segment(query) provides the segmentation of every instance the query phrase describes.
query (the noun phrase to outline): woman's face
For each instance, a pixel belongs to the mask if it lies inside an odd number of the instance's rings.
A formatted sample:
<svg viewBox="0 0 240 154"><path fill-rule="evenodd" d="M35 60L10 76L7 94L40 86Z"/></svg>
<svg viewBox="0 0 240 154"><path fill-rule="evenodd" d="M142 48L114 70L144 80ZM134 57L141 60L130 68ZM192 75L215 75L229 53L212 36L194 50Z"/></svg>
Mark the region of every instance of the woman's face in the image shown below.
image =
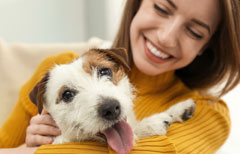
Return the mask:
<svg viewBox="0 0 240 154"><path fill-rule="evenodd" d="M218 0L142 0L141 6L132 21L130 28L130 32L131 46L134 62L138 69L144 73L150 75L155 75L184 67L191 63L197 55L201 54L202 50L215 31L220 20L220 9Z"/></svg>

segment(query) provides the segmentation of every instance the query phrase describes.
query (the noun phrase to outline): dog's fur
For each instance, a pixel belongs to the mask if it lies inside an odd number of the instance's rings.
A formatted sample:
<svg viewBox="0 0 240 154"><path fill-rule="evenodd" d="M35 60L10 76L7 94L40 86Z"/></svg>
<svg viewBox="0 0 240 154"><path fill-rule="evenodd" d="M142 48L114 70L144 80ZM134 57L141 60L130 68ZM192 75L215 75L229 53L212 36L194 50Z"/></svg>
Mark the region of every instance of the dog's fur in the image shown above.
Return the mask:
<svg viewBox="0 0 240 154"><path fill-rule="evenodd" d="M30 95L31 101L38 106L39 114L44 107L49 112L59 127L62 133L61 135L56 137L54 143L75 142L91 140L104 142L106 138L102 137L102 132L109 128L114 127L115 124L121 121L127 121L133 131L134 139L156 135L165 135L169 126L172 122L181 122L190 118L194 112L195 104L193 100L188 100L175 105L166 111L161 113L156 114L146 118L141 121L137 121L134 115L133 108L133 103L134 98L133 91L134 89L130 83L127 75L130 69L127 52L122 49L92 49L87 52L71 63L61 65L57 65L50 71L44 77L34 88ZM119 153L128 153L131 149L131 148ZM113 107L115 111L111 111Z"/></svg>

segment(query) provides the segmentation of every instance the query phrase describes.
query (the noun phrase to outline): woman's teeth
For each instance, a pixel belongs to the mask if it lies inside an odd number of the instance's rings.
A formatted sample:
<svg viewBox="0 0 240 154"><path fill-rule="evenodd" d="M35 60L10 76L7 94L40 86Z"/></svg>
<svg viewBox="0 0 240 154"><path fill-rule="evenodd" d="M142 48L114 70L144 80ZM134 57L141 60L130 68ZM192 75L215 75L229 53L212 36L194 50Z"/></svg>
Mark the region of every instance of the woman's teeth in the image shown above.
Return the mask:
<svg viewBox="0 0 240 154"><path fill-rule="evenodd" d="M162 59L166 59L170 57L170 55L168 55L156 49L151 43L147 41L146 43L147 47L151 53L157 57L161 58Z"/></svg>

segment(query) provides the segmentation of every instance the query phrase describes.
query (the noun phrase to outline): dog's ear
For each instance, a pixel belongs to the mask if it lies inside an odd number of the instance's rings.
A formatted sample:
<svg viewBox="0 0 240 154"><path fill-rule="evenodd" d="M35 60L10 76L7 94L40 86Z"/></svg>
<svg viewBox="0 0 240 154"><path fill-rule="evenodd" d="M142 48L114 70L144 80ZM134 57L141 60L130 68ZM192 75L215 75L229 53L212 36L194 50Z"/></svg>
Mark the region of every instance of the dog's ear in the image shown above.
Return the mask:
<svg viewBox="0 0 240 154"><path fill-rule="evenodd" d="M30 92L29 97L33 104L34 103L38 108L39 115L42 111L43 107L44 96L43 96L45 92L46 86L46 84L49 78L49 73L46 73L42 80L36 84L32 91Z"/></svg>
<svg viewBox="0 0 240 154"><path fill-rule="evenodd" d="M115 61L123 65L127 73L128 72L131 70L130 65L128 53L126 49L122 48L112 48L110 49L97 49L98 51L103 52L109 57Z"/></svg>

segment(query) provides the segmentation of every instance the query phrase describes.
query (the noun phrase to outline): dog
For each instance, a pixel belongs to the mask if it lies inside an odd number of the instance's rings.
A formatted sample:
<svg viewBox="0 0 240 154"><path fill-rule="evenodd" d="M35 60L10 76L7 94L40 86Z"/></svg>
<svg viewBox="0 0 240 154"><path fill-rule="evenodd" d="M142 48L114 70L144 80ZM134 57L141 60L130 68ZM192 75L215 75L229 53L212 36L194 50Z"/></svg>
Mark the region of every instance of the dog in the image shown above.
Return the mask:
<svg viewBox="0 0 240 154"><path fill-rule="evenodd" d="M182 122L192 117L195 109L195 102L190 99L179 103L171 107L164 112L155 114L140 121L136 120L133 110L134 93L135 89L129 82L128 75L130 68L128 54L125 49L91 49L72 62L67 64L57 65L45 75L41 81L34 87L29 96L32 102L37 105L39 114L44 107L51 115L60 129L62 134L54 139L54 144L69 142L94 141L106 142L119 154L125 154L129 152L134 145L134 140L155 135L165 135L170 124L177 122Z"/></svg>

